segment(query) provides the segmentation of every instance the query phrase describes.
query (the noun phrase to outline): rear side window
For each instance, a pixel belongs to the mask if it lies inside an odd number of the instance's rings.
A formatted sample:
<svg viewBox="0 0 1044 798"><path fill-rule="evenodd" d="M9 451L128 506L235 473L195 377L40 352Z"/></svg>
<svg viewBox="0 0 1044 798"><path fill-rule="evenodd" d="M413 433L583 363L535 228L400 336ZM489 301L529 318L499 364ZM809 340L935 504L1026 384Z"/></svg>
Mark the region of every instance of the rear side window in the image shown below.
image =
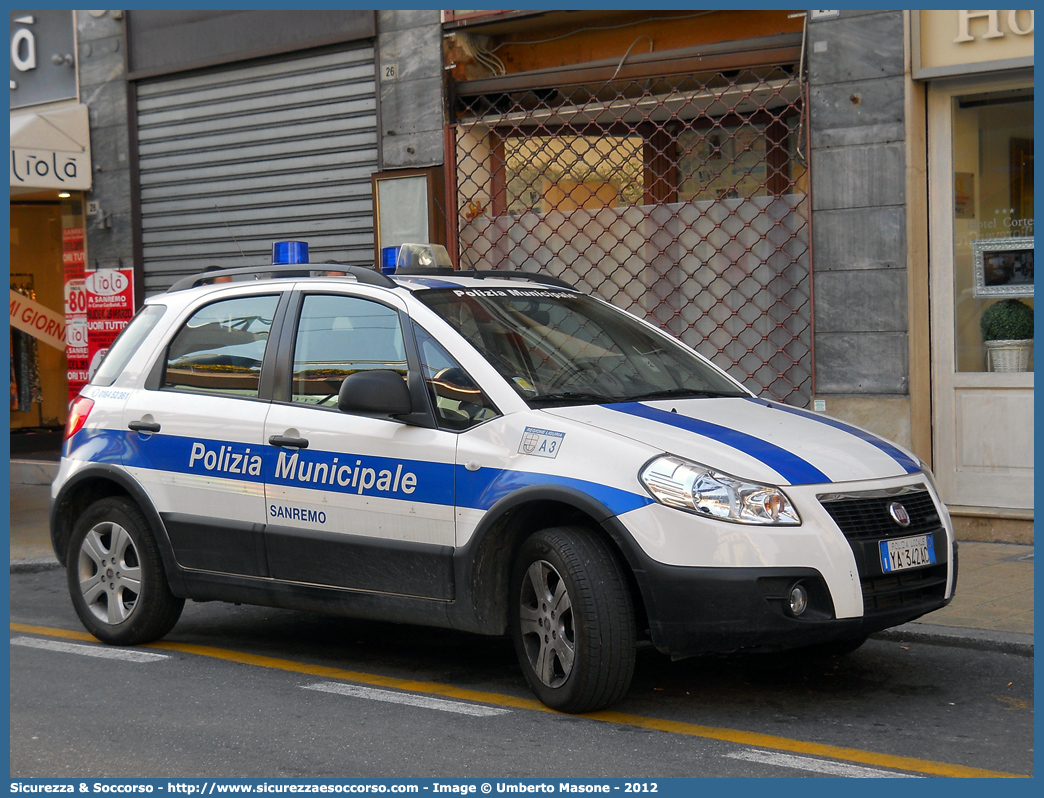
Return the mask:
<svg viewBox="0 0 1044 798"><path fill-rule="evenodd" d="M154 304L145 306L132 320L116 339L103 358L96 372L90 379L90 384L98 386L109 386L113 384L146 337L154 328L166 310L166 306Z"/></svg>
<svg viewBox="0 0 1044 798"><path fill-rule="evenodd" d="M199 309L179 331L169 346L163 388L252 398L258 395L261 369L278 299L278 295L237 298L216 302Z"/></svg>
<svg viewBox="0 0 1044 798"><path fill-rule="evenodd" d="M388 369L407 375L407 360L398 311L376 302L356 297L329 295L308 295L304 300L296 337L293 368L293 402L335 406L341 382L352 373L365 370Z"/></svg>

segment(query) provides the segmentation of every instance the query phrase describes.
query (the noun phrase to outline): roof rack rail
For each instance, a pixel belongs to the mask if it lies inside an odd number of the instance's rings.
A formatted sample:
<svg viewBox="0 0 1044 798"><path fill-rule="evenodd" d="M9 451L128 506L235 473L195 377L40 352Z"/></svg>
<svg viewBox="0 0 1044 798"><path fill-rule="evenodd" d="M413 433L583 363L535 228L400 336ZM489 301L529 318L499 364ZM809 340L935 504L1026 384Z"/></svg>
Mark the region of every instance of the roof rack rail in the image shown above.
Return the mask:
<svg viewBox="0 0 1044 798"><path fill-rule="evenodd" d="M313 272L343 272L345 276L353 277L360 283L395 289L396 284L381 272L362 266L333 263L314 263L310 264L275 264L259 266L214 269L178 279L167 291L169 293L184 290L214 282L217 277L251 276L256 280L262 279L311 277Z"/></svg>
<svg viewBox="0 0 1044 798"><path fill-rule="evenodd" d="M458 270L434 267L404 267L396 270L395 276L430 276L463 277L478 279L517 279L540 283L572 290L576 290L575 286L560 278L540 273L517 271L485 269L481 270Z"/></svg>

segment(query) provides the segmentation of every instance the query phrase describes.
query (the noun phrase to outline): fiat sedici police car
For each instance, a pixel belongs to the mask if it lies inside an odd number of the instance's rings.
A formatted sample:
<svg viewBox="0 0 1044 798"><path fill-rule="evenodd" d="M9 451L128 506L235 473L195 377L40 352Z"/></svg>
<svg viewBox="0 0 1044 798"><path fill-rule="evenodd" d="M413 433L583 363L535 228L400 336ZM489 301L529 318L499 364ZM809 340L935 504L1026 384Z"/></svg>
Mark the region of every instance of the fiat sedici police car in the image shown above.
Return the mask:
<svg viewBox="0 0 1044 798"><path fill-rule="evenodd" d="M809 648L843 654L874 633L948 604L958 576L953 528L926 466L896 445L829 417L756 397L709 361L658 328L551 277L523 272L453 271L443 249L429 245L404 245L396 274L349 266L286 266L228 270L229 283L202 272L147 300L71 407L60 470L52 491L51 536L78 615L90 633L109 644L132 645L160 638L174 627L186 599L249 603L512 636L524 676L543 703L568 712L592 711L622 698L631 682L637 646L650 645L670 656Z"/></svg>

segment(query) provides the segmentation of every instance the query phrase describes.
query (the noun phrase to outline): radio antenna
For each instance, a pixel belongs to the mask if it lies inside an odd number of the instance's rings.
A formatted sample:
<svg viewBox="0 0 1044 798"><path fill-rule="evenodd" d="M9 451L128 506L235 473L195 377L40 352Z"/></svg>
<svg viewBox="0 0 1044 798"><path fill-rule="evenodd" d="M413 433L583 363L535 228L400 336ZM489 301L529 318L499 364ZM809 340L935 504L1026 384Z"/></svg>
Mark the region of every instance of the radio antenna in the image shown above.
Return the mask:
<svg viewBox="0 0 1044 798"><path fill-rule="evenodd" d="M238 242L231 228L225 220L222 220L225 226L233 240L240 252L241 256L245 262L249 265L249 259L246 258L246 256ZM213 206L216 211L219 210L216 205Z"/></svg>

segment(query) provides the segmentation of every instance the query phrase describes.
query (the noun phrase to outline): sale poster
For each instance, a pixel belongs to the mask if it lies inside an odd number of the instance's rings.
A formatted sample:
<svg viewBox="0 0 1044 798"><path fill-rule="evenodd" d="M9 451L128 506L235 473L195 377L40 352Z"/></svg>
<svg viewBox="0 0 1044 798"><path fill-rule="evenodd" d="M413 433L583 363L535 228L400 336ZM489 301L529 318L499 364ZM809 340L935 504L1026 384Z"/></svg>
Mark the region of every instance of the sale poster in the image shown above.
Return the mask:
<svg viewBox="0 0 1044 798"><path fill-rule="evenodd" d="M93 272L88 272L84 279L88 341L88 377L93 376L115 339L133 317L133 269L100 269Z"/></svg>
<svg viewBox="0 0 1044 798"><path fill-rule="evenodd" d="M67 376L70 401L75 398L88 379L89 350L88 342L87 296L84 284L85 268L84 226L63 228L63 262L65 285L64 292L65 308Z"/></svg>

